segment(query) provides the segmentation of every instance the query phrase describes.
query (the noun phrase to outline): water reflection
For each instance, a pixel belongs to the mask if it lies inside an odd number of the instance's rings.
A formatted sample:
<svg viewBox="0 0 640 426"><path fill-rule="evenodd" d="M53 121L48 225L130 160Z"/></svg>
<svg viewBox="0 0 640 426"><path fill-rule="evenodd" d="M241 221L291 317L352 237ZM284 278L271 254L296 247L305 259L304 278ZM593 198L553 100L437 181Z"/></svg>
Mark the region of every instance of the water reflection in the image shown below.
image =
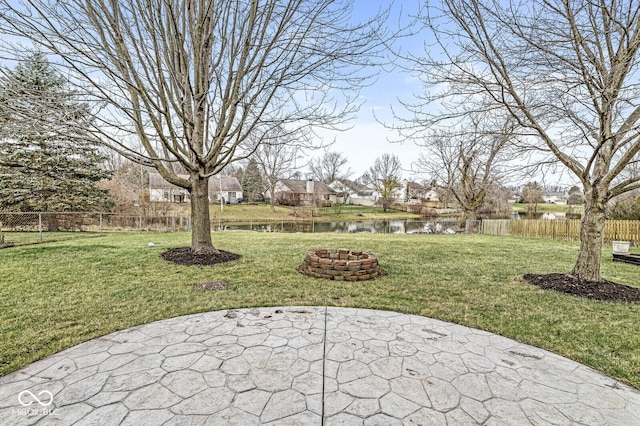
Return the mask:
<svg viewBox="0 0 640 426"><path fill-rule="evenodd" d="M355 221L333 222L312 222L304 221L288 222L284 221L276 222L252 222L248 223L218 222L217 230L249 230L263 232L308 233L316 232L323 233L329 232L340 233L402 234L409 233L444 233L447 229L452 231L447 233L464 232L468 227L464 220L448 220L426 221L404 220L383 220L379 221Z"/></svg>

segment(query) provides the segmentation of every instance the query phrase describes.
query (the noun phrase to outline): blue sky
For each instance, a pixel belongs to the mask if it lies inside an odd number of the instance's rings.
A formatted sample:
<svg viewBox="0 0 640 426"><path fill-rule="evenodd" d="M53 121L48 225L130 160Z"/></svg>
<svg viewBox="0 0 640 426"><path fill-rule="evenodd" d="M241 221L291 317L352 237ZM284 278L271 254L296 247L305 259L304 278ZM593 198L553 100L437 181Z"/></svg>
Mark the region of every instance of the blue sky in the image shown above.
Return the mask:
<svg viewBox="0 0 640 426"><path fill-rule="evenodd" d="M364 89L361 94L365 100L356 120L352 121L350 130L339 132L323 132L329 141L335 138L335 142L328 150L343 153L349 160L353 178L359 177L374 163L376 158L385 153L391 153L398 156L404 169L403 177L418 181L429 177L420 173L415 164L422 150L414 141L392 142L400 139L399 135L376 120L391 123L398 120L392 116L391 107L401 116L407 114L399 104L398 99L408 102L414 101L413 93L424 94L425 87L419 79L392 67L383 67L373 85ZM400 22L408 22L410 16L415 15L416 11L427 4L427 0L396 0L393 4L389 25L396 25ZM396 44L395 48L421 56L425 54L425 44L432 44L430 31L415 29L416 33L409 37L403 37ZM575 178L561 166L557 169L548 171L544 176L531 177L523 176L517 178L518 182L510 183L517 185L533 180L541 181L548 185L568 185L575 184ZM388 0L354 0L354 21L362 20L374 13L381 7L386 8L392 2ZM428 2L433 6L438 4L437 0Z"/></svg>
<svg viewBox="0 0 640 426"><path fill-rule="evenodd" d="M393 153L399 157L404 169L409 170L418 157L420 150L414 142L390 143L389 140L398 140L398 135L376 120L392 121L391 105L397 106L397 98L410 101L412 93L422 90L422 85L418 80L390 67L383 67L374 83L362 90L361 95L365 101L356 120L350 123L351 128L345 131L337 132L320 131L328 142L335 137L335 142L328 150L343 153L349 160L349 165L353 173L352 178L357 178L373 164L376 158L385 153ZM391 1L379 0L354 0L354 20L364 19L377 11L379 7L386 8ZM397 25L399 18L405 22L413 10L414 12L422 2L417 0L394 1L389 25ZM426 32L412 37L403 39L397 44L404 50L410 50L417 53L421 52ZM404 177L410 177L411 173L405 170Z"/></svg>

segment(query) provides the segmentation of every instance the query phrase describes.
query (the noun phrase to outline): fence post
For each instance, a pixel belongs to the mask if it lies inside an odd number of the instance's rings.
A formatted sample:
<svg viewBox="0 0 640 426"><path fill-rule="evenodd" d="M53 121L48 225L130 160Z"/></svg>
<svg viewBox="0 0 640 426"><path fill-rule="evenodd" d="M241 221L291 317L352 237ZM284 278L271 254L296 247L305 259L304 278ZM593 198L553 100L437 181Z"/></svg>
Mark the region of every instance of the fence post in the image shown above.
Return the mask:
<svg viewBox="0 0 640 426"><path fill-rule="evenodd" d="M312 217L312 233L315 233L315 221Z"/></svg>
<svg viewBox="0 0 640 426"><path fill-rule="evenodd" d="M252 231L252 220L250 220L250 231Z"/></svg>
<svg viewBox="0 0 640 426"><path fill-rule="evenodd" d="M42 218L42 213L39 213L39 238L41 243L43 240L43 235Z"/></svg>
<svg viewBox="0 0 640 426"><path fill-rule="evenodd" d="M176 226L176 219L174 215L172 218L172 221L171 232L175 232Z"/></svg>
<svg viewBox="0 0 640 426"><path fill-rule="evenodd" d="M104 235L103 234L103 214L101 213L99 213L99 228L100 236Z"/></svg>
<svg viewBox="0 0 640 426"><path fill-rule="evenodd" d="M282 220L281 228L281 232L284 233L284 220Z"/></svg>

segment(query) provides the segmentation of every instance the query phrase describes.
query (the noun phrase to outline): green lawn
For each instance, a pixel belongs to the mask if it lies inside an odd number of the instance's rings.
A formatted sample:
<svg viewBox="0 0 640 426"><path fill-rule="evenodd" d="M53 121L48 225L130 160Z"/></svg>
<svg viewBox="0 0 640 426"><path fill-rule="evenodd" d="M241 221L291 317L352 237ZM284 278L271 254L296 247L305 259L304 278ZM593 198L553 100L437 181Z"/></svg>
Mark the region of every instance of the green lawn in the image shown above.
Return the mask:
<svg viewBox="0 0 640 426"><path fill-rule="evenodd" d="M302 305L346 306L390 310L432 317L486 330L559 353L640 388L640 305L591 301L537 289L524 283L520 278L524 273L564 272L570 270L577 254L578 244L551 241L474 235L396 235L276 234L239 231L214 234L214 241L219 248L241 254L243 258L233 263L208 267L184 267L166 263L158 255L167 248L189 245L189 234L114 234L103 237L12 248L0 250L0 376L38 359L92 338L143 323L190 313L251 306ZM376 281L352 283L317 280L298 274L295 269L302 260L308 248L343 247L374 252L390 276ZM611 262L611 248L606 246L602 269L606 279L637 286L639 267ZM227 279L231 287L220 291L193 291L193 285L215 279Z"/></svg>

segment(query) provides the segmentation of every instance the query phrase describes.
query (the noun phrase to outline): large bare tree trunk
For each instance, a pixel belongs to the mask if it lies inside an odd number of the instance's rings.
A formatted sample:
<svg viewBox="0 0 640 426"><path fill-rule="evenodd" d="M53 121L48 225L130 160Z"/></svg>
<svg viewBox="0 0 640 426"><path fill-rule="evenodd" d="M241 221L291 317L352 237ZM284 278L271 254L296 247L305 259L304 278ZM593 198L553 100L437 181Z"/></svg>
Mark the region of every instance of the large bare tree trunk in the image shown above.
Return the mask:
<svg viewBox="0 0 640 426"><path fill-rule="evenodd" d="M587 199L580 232L580 248L577 261L570 274L583 280L600 281L600 267L602 243L602 233L605 221L605 211L603 206L591 199Z"/></svg>
<svg viewBox="0 0 640 426"><path fill-rule="evenodd" d="M473 221L477 220L477 209L465 208L464 211L464 219L467 221L471 220Z"/></svg>
<svg viewBox="0 0 640 426"><path fill-rule="evenodd" d="M191 209L192 231L192 238L191 249L193 253L200 254L217 254L220 252L215 249L212 243L210 221L209 202L208 198L209 180L193 174L191 177L192 184L191 191Z"/></svg>

